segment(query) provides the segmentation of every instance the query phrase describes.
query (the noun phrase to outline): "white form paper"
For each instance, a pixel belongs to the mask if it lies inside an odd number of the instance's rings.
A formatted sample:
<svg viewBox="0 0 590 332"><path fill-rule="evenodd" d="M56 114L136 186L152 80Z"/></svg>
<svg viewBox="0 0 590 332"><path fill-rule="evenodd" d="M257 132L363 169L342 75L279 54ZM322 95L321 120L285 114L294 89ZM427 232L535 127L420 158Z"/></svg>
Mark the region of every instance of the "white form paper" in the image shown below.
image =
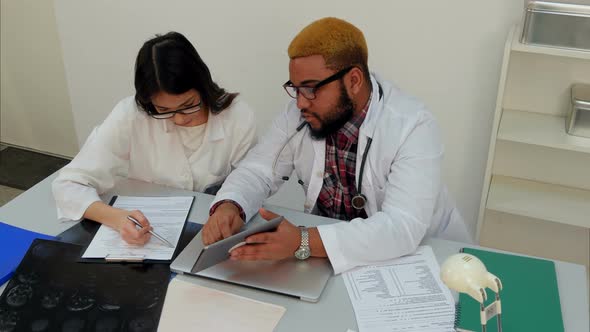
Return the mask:
<svg viewBox="0 0 590 332"><path fill-rule="evenodd" d="M190 283L175 277L169 284L158 328L158 332L179 331L214 331L218 332L231 331L247 331L258 332L273 331L286 310L284 307L254 300L228 293Z"/></svg>
<svg viewBox="0 0 590 332"><path fill-rule="evenodd" d="M375 265L362 267L350 271L343 274L345 284L355 312L359 332L406 332L415 331L426 332L453 331L455 310L453 298L449 290L440 279L440 269L431 247L427 246L420 246L414 254Z"/></svg>
<svg viewBox="0 0 590 332"><path fill-rule="evenodd" d="M140 210L146 217L152 226L155 232L176 246L179 240L194 198L193 196L170 197L144 197L118 196L113 206L126 210ZM105 225L101 225L82 258L105 258L171 260L175 249L168 246L153 236L145 246L132 245L125 242L117 231Z"/></svg>

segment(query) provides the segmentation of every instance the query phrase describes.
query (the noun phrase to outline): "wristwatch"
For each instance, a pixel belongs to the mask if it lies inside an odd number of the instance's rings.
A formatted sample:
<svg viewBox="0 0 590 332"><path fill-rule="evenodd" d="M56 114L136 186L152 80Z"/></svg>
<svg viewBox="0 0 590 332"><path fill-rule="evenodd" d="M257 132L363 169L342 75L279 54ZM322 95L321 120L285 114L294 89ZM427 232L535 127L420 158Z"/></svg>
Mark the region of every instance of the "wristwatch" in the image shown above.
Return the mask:
<svg viewBox="0 0 590 332"><path fill-rule="evenodd" d="M296 258L300 260L304 260L310 257L311 253L311 252L309 244L309 235L308 231L305 227L301 226L300 225L301 231L301 242L300 247L296 250L294 254Z"/></svg>

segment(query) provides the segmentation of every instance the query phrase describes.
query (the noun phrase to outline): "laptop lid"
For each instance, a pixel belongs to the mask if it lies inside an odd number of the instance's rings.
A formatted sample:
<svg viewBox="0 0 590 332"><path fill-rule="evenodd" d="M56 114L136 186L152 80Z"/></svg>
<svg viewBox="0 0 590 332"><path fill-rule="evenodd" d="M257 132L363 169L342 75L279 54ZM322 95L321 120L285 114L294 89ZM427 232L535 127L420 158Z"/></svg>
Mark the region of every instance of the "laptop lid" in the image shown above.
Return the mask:
<svg viewBox="0 0 590 332"><path fill-rule="evenodd" d="M317 302L328 280L333 274L333 270L328 260L324 258L310 258L304 261L298 260L295 257L278 261L237 261L227 260L198 272L197 260L204 248L200 231L171 264L170 268L173 272L209 278L268 291L295 297L305 301ZM259 222L253 220L248 223L248 228L253 227Z"/></svg>

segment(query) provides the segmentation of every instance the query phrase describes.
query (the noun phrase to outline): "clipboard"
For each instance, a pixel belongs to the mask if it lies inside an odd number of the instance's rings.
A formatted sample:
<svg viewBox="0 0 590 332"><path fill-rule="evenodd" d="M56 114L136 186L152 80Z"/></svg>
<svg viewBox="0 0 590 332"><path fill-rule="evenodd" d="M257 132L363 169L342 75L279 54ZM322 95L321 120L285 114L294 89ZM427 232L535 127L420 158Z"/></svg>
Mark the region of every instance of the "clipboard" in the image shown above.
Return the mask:
<svg viewBox="0 0 590 332"><path fill-rule="evenodd" d="M80 224L83 229L85 229L85 243L77 243L83 245L84 248L78 262L85 263L135 263L166 264L170 264L183 249L185 247L181 247L181 243L187 243L185 234L187 229L188 220L188 216L194 204L195 198L194 196L185 196L192 198L183 226L180 237L176 244L174 251L170 259L150 259L145 257L145 255L122 255L108 254L103 258L84 258L82 257L90 245L94 237L101 226L101 224L97 222L85 219ZM115 194L108 203L112 207L119 196ZM201 229L199 228L194 232L193 236ZM152 197L163 197L165 196L150 196Z"/></svg>

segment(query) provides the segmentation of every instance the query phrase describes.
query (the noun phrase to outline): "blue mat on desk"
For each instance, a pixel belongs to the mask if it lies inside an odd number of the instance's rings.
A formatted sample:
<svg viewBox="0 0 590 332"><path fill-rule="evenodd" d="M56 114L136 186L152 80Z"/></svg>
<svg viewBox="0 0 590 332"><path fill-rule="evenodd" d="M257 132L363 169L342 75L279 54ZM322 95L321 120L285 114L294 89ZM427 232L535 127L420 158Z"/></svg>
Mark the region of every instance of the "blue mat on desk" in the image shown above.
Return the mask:
<svg viewBox="0 0 590 332"><path fill-rule="evenodd" d="M54 239L55 237L30 231L0 222L0 286L12 277L16 268L19 264L33 241L38 238L41 239Z"/></svg>
<svg viewBox="0 0 590 332"><path fill-rule="evenodd" d="M32 243L36 239L45 239L50 240L57 239L58 241L82 245L88 245L100 224L86 220L77 224L56 237L30 231L0 222L0 286L12 277L16 268L19 264ZM202 225L188 221L184 232L179 242L179 253L185 247L200 230Z"/></svg>

